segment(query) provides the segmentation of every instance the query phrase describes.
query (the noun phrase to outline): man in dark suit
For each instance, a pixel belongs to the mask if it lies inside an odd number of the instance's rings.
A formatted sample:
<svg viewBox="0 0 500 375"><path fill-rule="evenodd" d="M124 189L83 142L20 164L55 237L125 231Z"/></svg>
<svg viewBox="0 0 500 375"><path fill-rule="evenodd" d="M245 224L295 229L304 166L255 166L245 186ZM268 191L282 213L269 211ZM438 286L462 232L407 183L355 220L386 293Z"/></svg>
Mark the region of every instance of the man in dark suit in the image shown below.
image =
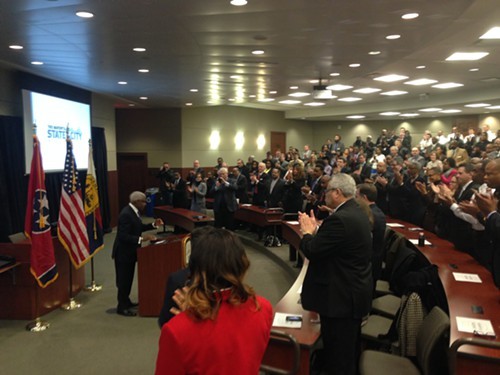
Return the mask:
<svg viewBox="0 0 500 375"><path fill-rule="evenodd" d="M174 180L174 174L168 162L164 162L158 173L156 177L160 179L159 189L160 191L160 196L163 205L172 205L172 194L168 187L170 183Z"/></svg>
<svg viewBox="0 0 500 375"><path fill-rule="evenodd" d="M237 187L235 180L228 177L228 172L227 168L223 167L218 170L218 177L213 188L214 192L214 207L213 207L215 219L215 227L221 228L223 227L230 230L234 230L234 214L238 206L236 200L235 194Z"/></svg>
<svg viewBox="0 0 500 375"><path fill-rule="evenodd" d="M244 204L249 202L249 200L247 192L248 185L247 178L243 175L238 167L234 167L233 170L233 177L236 182L237 188L235 195L237 199L238 199L240 204Z"/></svg>
<svg viewBox="0 0 500 375"><path fill-rule="evenodd" d="M124 316L136 316L136 312L130 309L137 306L137 303L133 303L129 297L133 281L135 268L135 264L137 260L137 249L141 246L142 242L147 241L156 240L155 236L151 234L145 234L141 236L142 232L153 229L163 224L162 219L156 219L154 223L150 224L143 224L140 217L140 212L143 211L146 205L146 197L144 193L136 191L130 194L130 203L122 209L119 218L116 238L113 246L112 257L115 263L116 279L116 285L118 289L117 299L118 299L117 313Z"/></svg>
<svg viewBox="0 0 500 375"><path fill-rule="evenodd" d="M361 321L370 311L372 296L372 273L371 268L372 242L370 225L368 217L353 198L356 192L356 186L353 178L345 174L336 174L331 179L326 192L326 203L333 211L318 228L315 217L300 212L299 217L301 229L304 234L299 247L310 262L303 284L301 299L304 308L319 313L321 322L321 333L325 350L328 357L325 371L329 374L355 374L359 350Z"/></svg>
<svg viewBox="0 0 500 375"><path fill-rule="evenodd" d="M268 183L267 190L267 197L266 199L268 208L274 208L283 207L283 203L282 203L284 191L284 180L280 178L280 170L277 168L273 168L271 172L271 178Z"/></svg>
<svg viewBox="0 0 500 375"><path fill-rule="evenodd" d="M183 180L179 172L176 171L174 174L174 179L170 185L171 190L173 195L172 203L174 208L188 208L187 190L186 181Z"/></svg>
<svg viewBox="0 0 500 375"><path fill-rule="evenodd" d="M266 198L266 188L269 177L265 172L266 167L265 163L262 162L258 164L258 170L257 174L251 175L250 178L253 193L252 200L252 204L258 206L263 206Z"/></svg>

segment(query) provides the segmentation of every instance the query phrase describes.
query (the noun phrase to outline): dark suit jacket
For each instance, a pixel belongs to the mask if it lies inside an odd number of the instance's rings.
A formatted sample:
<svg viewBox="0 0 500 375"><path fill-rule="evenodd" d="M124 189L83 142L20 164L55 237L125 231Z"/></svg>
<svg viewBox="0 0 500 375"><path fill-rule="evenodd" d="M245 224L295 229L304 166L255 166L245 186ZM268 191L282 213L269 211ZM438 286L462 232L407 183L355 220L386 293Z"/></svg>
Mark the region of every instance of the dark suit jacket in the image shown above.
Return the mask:
<svg viewBox="0 0 500 375"><path fill-rule="evenodd" d="M282 207L283 196L284 192L284 185L285 183L283 179L279 178L278 179L273 189L272 194L270 191L271 184L273 180L269 179L266 191L267 195L266 199L267 203L267 207L272 208Z"/></svg>
<svg viewBox="0 0 500 375"><path fill-rule="evenodd" d="M235 180L237 185L236 196L236 198L238 198L240 203L248 203L249 201L247 190L248 184L246 176L242 174L240 174Z"/></svg>
<svg viewBox="0 0 500 375"><path fill-rule="evenodd" d="M268 181L270 178L266 173L262 173L259 177L258 175L258 180L256 183L252 185L253 187L253 193L252 204L259 206L264 206L264 204L266 197L266 189Z"/></svg>
<svg viewBox="0 0 500 375"><path fill-rule="evenodd" d="M370 207L373 215L374 221L372 232L373 237L372 242L373 246L372 253L372 273L374 282L374 286L376 282L380 278L382 270L383 253L384 243L384 239L386 228L386 220L385 215L379 207L375 204L371 204Z"/></svg>
<svg viewBox="0 0 500 375"><path fill-rule="evenodd" d="M126 205L120 213L118 221L117 233L113 247L112 258L119 262L135 262L137 259L137 254L136 250L140 247L139 238L143 231L153 229L153 224L143 224L140 218L136 214L130 205Z"/></svg>
<svg viewBox="0 0 500 375"><path fill-rule="evenodd" d="M497 210L497 212L492 214L486 221L485 226L487 233L492 241L492 246L493 250L491 267L494 281L496 286L500 289L500 214Z"/></svg>
<svg viewBox="0 0 500 375"><path fill-rule="evenodd" d="M181 178L178 182L173 191L173 196L172 200L174 209L175 208L187 208L188 204L187 203L187 196L186 181Z"/></svg>
<svg viewBox="0 0 500 375"><path fill-rule="evenodd" d="M369 313L371 308L372 292L372 272L371 267L372 241L370 225L368 217L359 206L353 198L343 204L339 209L324 220L315 236L305 234L301 241L300 248L309 261L309 266L304 280L301 298L303 307L308 310L317 312L321 315L334 318L361 318Z"/></svg>
<svg viewBox="0 0 500 375"><path fill-rule="evenodd" d="M188 280L190 272L188 268L184 268L170 274L168 278L165 290L164 303L158 319L158 323L160 328L174 316L169 310L173 307L177 307L175 303L172 299L176 290L181 288L185 286Z"/></svg>
<svg viewBox="0 0 500 375"><path fill-rule="evenodd" d="M472 254L475 247L475 240L474 231L469 223L457 217L448 209L447 211L450 218L450 239L454 246L458 249ZM473 182L467 186L467 187L460 196L461 187L458 187L455 196L457 203L464 201L469 201L472 197L473 193L473 189L478 189L479 185Z"/></svg>
<svg viewBox="0 0 500 375"><path fill-rule="evenodd" d="M214 211L220 211L223 204L226 206L229 212L235 212L238 207L236 199L235 193L237 189L236 181L230 177L228 180L228 185L223 184L218 187L215 184L213 188L214 194L214 203L213 207Z"/></svg>

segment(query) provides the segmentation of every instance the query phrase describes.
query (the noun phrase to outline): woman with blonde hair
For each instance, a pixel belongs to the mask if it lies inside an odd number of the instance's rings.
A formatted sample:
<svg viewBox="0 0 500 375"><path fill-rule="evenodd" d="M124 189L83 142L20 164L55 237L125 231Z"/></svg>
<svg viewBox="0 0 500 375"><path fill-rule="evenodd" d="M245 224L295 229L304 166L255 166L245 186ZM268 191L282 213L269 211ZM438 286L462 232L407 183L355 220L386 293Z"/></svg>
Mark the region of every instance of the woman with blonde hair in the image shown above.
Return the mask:
<svg viewBox="0 0 500 375"><path fill-rule="evenodd" d="M187 374L222 375L239 374L257 375L268 342L273 316L272 307L269 301L255 294L254 289L242 282L250 264L242 244L236 235L224 229L210 228L202 228L193 230L192 251L189 263L190 273L190 281L184 289L175 291L174 299L179 307L178 314L162 327L156 366L156 374L182 375Z"/></svg>

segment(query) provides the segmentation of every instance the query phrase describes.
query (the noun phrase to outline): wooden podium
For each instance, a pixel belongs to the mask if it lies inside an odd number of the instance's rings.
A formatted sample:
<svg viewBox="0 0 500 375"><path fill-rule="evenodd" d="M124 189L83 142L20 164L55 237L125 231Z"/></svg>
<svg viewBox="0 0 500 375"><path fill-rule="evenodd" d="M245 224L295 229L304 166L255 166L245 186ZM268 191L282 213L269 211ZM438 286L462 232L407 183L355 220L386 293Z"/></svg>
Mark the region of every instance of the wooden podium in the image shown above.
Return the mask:
<svg viewBox="0 0 500 375"><path fill-rule="evenodd" d="M166 238L160 243L147 246L140 248L137 253L138 259L138 287L139 309L139 315L152 317L159 316L163 303L166 284L168 278L170 274L186 266L185 253L185 246L188 235L184 234L182 235L173 235Z"/></svg>
<svg viewBox="0 0 500 375"><path fill-rule="evenodd" d="M58 240L53 238L56 263L59 275L56 281L44 288L40 288L34 277L30 272L30 257L31 245L29 241L14 244L8 243L0 243L0 254L14 257L21 264L7 272L0 274L0 319L12 319L31 320L42 316L68 302L70 297L69 292L69 273L70 261L67 253ZM74 297L85 286L85 277L84 266L78 270L72 269L72 292Z"/></svg>

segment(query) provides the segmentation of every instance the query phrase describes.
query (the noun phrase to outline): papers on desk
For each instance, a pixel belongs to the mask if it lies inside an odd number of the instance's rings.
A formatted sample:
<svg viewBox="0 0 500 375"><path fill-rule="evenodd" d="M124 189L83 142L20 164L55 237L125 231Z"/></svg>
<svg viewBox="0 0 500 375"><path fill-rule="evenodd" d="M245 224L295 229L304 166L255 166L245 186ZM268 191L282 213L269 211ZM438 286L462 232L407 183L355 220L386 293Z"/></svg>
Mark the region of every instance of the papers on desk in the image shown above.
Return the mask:
<svg viewBox="0 0 500 375"><path fill-rule="evenodd" d="M253 205L251 204L241 204L242 207L250 207Z"/></svg>
<svg viewBox="0 0 500 375"><path fill-rule="evenodd" d="M302 325L302 315L294 314L280 313L276 312L274 318L272 326L275 327L293 328L297 328L300 329ZM292 317L292 320L287 320L287 317ZM297 317L300 317L300 320L296 320Z"/></svg>
<svg viewBox="0 0 500 375"><path fill-rule="evenodd" d="M470 333L480 336L488 336L495 337L495 333L492 325L490 320L482 319L478 319L462 317L456 317L458 331Z"/></svg>
<svg viewBox="0 0 500 375"><path fill-rule="evenodd" d="M297 221L286 221L287 224L294 225L298 225L301 224Z"/></svg>
<svg viewBox="0 0 500 375"><path fill-rule="evenodd" d="M477 283L482 283L482 281L479 276L479 275L476 274L466 273L453 272L453 275L456 281L468 282Z"/></svg>
<svg viewBox="0 0 500 375"><path fill-rule="evenodd" d="M412 244L417 245L418 245L418 239L411 239L409 240ZM429 241L425 240L425 245L428 246L432 244Z"/></svg>
<svg viewBox="0 0 500 375"><path fill-rule="evenodd" d="M404 225L397 223L386 223L387 226L393 228L404 228Z"/></svg>

